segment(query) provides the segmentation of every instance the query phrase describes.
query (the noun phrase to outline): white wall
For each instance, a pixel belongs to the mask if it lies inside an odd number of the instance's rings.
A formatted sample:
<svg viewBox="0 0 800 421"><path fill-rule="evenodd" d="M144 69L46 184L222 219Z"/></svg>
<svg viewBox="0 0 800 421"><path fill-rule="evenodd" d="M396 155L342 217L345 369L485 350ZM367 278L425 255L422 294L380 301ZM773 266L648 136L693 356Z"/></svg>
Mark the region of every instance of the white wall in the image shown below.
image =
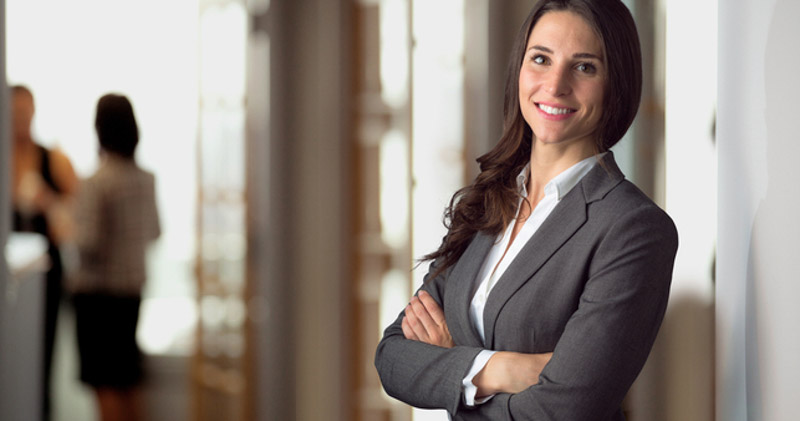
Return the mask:
<svg viewBox="0 0 800 421"><path fill-rule="evenodd" d="M800 330L797 325L800 314L796 301L800 293L800 223L797 218L800 213L800 168L797 164L800 148L796 123L800 112L800 80L794 71L800 66L800 26L795 25L800 15L800 3L795 0L771 0L756 2L737 0L719 2L719 77L718 116L719 204L716 331L717 335L717 420L777 421L797 419L800 384L797 379L800 368Z"/></svg>
<svg viewBox="0 0 800 421"><path fill-rule="evenodd" d="M658 382L654 389L660 392L648 398L661 400L653 406L660 410L639 419L651 421L704 421L713 419L713 348L713 291L712 274L716 221L716 167L715 144L712 132L714 121L716 94L717 5L715 0L661 0L658 6L665 15L665 164L664 185L666 209L676 224L680 243L675 262L669 306L651 358L660 365L660 375L650 380Z"/></svg>

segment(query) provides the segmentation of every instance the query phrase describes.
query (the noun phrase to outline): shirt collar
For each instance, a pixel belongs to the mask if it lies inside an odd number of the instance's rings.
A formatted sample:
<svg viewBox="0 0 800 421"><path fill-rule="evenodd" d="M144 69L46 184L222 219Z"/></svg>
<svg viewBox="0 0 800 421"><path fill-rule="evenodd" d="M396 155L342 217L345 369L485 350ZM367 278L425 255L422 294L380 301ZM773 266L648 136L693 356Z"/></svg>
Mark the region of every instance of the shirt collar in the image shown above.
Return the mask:
<svg viewBox="0 0 800 421"><path fill-rule="evenodd" d="M545 187L545 195L555 194L559 201L597 164L599 158L605 155L605 152L591 156L575 164L562 172L549 181ZM527 186L527 182L530 172L530 161L517 176L517 184L520 194L524 197L528 197Z"/></svg>

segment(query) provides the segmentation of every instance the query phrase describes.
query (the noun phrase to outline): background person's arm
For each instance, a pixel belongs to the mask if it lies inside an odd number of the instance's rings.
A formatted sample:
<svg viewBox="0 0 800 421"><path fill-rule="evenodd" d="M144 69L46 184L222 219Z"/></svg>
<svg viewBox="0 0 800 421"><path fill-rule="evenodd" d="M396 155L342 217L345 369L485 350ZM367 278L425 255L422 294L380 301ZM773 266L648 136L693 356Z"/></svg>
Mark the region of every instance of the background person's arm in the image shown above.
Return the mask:
<svg viewBox="0 0 800 421"><path fill-rule="evenodd" d="M46 215L48 222L49 234L57 244L63 244L71 240L75 234L74 219L73 215L76 195L79 187L79 180L67 156L58 150L47 151L49 155L49 165L53 180L59 190L58 194L48 187L41 189L39 198L41 207Z"/></svg>

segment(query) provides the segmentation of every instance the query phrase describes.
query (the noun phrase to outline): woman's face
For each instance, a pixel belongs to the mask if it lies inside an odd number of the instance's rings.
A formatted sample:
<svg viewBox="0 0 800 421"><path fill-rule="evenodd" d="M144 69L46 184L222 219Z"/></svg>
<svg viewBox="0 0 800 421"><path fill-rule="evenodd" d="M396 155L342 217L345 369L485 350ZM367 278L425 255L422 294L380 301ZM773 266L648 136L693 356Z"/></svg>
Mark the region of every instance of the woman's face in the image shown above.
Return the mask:
<svg viewBox="0 0 800 421"><path fill-rule="evenodd" d="M529 36L519 78L519 98L522 115L532 130L536 143L567 145L573 143L594 142L601 117L606 77L602 42L590 26L581 16L569 11L552 11L544 14L535 25Z"/></svg>
<svg viewBox="0 0 800 421"><path fill-rule="evenodd" d="M12 132L13 136L16 141L26 141L31 139L31 125L34 113L34 106L33 99L29 94L22 92L13 93L12 102L12 108L11 112L12 116Z"/></svg>

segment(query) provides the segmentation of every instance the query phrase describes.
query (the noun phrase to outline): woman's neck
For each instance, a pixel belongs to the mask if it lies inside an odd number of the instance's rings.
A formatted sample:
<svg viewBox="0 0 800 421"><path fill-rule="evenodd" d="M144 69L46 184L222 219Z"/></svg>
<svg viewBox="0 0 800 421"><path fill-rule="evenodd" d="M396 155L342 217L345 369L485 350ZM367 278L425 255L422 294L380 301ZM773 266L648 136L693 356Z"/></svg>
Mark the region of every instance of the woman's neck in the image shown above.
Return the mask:
<svg viewBox="0 0 800 421"><path fill-rule="evenodd" d="M577 163L595 154L594 143L584 141L567 144L546 144L534 142L531 150L530 165L531 170L528 185L529 191L534 192L543 191L545 185L556 176Z"/></svg>

